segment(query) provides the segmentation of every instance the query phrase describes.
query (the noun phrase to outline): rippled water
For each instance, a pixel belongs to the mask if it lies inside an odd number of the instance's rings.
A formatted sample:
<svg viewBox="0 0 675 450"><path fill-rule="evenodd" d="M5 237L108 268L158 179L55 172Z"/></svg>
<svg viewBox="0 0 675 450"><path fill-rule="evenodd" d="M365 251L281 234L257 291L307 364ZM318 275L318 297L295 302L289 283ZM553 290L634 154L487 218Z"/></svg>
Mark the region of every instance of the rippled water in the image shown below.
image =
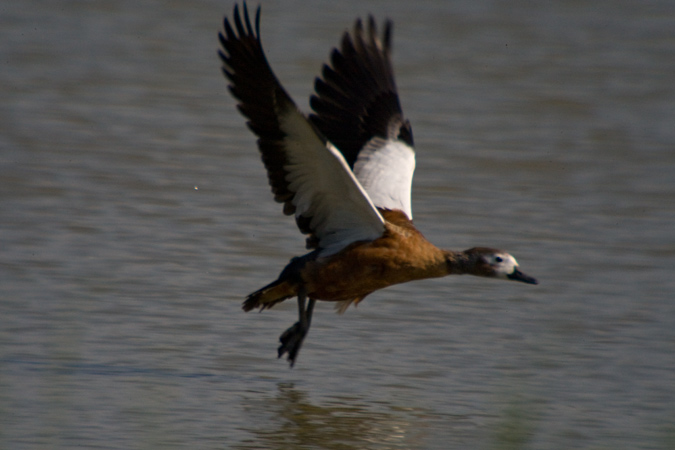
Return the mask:
<svg viewBox="0 0 675 450"><path fill-rule="evenodd" d="M303 109L321 63L356 16L372 13L395 20L394 59L403 106L414 127L418 161L413 198L416 225L438 246L461 249L481 244L509 249L540 286L459 277L412 283L383 290L340 317L328 303L319 305L311 332L294 370L275 356L278 335L296 319L293 301L261 314L243 314L239 305L247 293L274 279L289 258L303 252L303 238L271 199L254 143L225 88L216 56L216 32L230 3L137 1L47 2L9 0L0 7L0 433L0 448L230 448L421 449L474 448L675 448L675 87L675 8L671 2L429 2L263 2L262 37L276 72Z"/></svg>

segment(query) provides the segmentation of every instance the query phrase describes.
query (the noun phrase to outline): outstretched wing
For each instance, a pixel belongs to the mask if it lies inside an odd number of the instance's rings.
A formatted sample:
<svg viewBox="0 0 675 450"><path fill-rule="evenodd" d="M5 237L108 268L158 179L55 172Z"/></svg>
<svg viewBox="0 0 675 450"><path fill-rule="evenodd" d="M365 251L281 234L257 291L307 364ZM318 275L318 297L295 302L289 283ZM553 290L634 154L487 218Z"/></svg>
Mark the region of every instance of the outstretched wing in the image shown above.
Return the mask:
<svg viewBox="0 0 675 450"><path fill-rule="evenodd" d="M352 34L345 32L340 49L334 49L331 55L331 64L323 66L322 77L315 80L315 94L311 99L311 106L315 112L309 118L317 127L341 152L375 205L380 208L401 210L412 220L411 199L411 186L415 163L411 125L403 116L398 96L390 58L392 24L389 20L385 24L382 40L378 39L376 23L370 16L366 30L360 20L356 21Z"/></svg>
<svg viewBox="0 0 675 450"><path fill-rule="evenodd" d="M338 150L322 136L299 110L280 84L266 60L259 36L260 6L256 12L255 31L251 24L246 6L243 7L243 20L235 4L232 21L234 26L225 17L224 32L218 34L223 51L218 51L223 64L222 70L231 83L229 87L233 96L239 100L238 109L249 119L248 126L259 137L258 144L275 200L284 204L284 214L295 214L297 225L303 233L310 234L308 246L322 249L322 254L334 253L353 241L377 239L384 230L384 221Z"/></svg>

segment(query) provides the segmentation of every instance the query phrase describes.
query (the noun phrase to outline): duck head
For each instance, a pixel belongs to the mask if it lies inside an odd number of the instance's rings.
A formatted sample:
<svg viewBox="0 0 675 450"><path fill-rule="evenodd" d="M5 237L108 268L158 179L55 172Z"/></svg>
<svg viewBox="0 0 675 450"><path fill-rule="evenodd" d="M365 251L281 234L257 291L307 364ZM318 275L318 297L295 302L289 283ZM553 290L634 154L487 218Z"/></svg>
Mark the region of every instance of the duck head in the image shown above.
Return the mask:
<svg viewBox="0 0 675 450"><path fill-rule="evenodd" d="M477 247L464 251L466 268L464 272L470 274L479 276L519 281L530 284L538 284L536 279L527 275L520 271L516 259L508 253L500 250L482 247Z"/></svg>

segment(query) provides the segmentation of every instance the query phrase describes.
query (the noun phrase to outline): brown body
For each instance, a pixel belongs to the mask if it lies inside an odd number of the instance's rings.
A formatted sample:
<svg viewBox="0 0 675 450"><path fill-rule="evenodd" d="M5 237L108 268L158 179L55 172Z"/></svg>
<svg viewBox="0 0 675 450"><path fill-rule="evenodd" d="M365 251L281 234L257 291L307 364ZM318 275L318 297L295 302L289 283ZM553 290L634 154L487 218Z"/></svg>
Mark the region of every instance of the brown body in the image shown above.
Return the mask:
<svg viewBox="0 0 675 450"><path fill-rule="evenodd" d="M383 211L386 222L383 236L371 242L359 242L352 244L337 254L308 262L301 274L309 297L324 300L351 300L358 301L373 291L396 284L419 279L443 276L447 274L444 252L430 243L424 237L400 211Z"/></svg>
<svg viewBox="0 0 675 450"><path fill-rule="evenodd" d="M463 273L464 254L442 250L433 245L415 228L410 220L400 211L380 210L385 221L385 231L381 237L369 242L355 242L336 254L321 258L308 258L296 267L289 263L290 270L284 270L277 281L250 295L245 302L244 309L249 310L259 307L266 309L283 300L297 295L300 284L304 285L307 295L310 299L345 302L338 307L341 312L350 304L359 302L369 294L375 291L392 285L420 279L440 277L453 273Z"/></svg>

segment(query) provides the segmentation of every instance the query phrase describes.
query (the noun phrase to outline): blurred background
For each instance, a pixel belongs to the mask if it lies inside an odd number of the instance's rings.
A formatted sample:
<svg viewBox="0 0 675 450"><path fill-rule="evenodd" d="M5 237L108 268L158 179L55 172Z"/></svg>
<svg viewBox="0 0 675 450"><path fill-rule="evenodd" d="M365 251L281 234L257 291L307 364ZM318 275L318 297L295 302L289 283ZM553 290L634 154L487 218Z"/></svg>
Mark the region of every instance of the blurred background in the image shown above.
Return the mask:
<svg viewBox="0 0 675 450"><path fill-rule="evenodd" d="M69 1L5 0L0 8L0 329L0 448L201 449L509 449L675 449L675 4L670 1L351 1L263 1L261 32L270 63L301 109L307 111L315 75L355 18L369 14L394 20L394 63L403 109L413 125L418 161L412 200L416 226L436 245L460 250L479 245L502 248L517 256L523 271L539 279L540 286L464 277L415 282L380 291L339 317L328 303L319 304L310 333L294 369L276 358L277 336L297 319L294 300L259 314L244 314L239 307L246 294L273 280L291 257L304 253L304 238L272 199L252 133L248 132L220 73L216 38L224 14L231 14L233 3L220 1Z"/></svg>

